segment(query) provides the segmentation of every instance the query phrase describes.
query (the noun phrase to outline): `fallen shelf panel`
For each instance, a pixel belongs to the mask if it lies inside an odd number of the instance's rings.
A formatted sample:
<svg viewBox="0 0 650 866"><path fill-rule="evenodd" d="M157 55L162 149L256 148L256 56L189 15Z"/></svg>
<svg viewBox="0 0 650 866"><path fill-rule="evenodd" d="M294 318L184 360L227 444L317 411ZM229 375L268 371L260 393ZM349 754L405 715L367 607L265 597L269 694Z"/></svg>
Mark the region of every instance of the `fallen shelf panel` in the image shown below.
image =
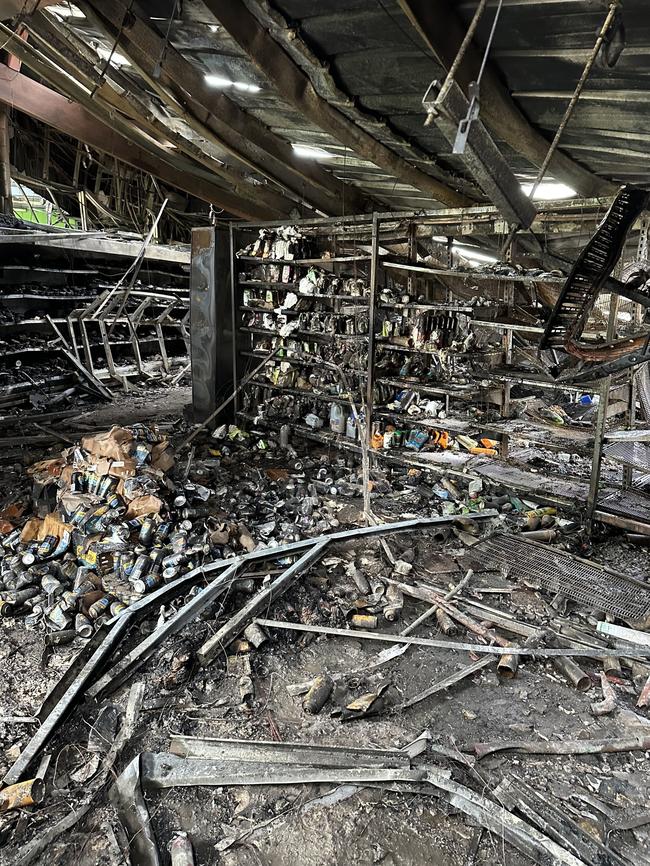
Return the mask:
<svg viewBox="0 0 650 866"><path fill-rule="evenodd" d="M636 579L606 569L553 548L514 536L499 534L479 542L466 552L464 560L471 567L478 571L487 566L506 569L512 579L538 582L547 592L558 593L591 609L595 607L604 612L630 621L644 621L650 616L650 588Z"/></svg>

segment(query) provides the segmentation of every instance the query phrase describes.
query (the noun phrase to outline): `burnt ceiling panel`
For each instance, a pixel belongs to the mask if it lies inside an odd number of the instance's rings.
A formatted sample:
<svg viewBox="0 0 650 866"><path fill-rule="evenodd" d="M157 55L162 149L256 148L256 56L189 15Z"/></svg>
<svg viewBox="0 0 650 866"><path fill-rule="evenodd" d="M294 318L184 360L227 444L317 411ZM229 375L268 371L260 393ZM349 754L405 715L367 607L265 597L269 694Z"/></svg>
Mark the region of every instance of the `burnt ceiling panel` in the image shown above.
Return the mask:
<svg viewBox="0 0 650 866"><path fill-rule="evenodd" d="M203 148L204 155L218 155L244 177L266 177L282 195L295 196L291 181L302 191L311 174L311 192L322 207L321 190L341 175L362 188L373 200L388 203L411 201L434 208L438 203L422 173L438 178L448 187L480 199L476 186L470 186L462 157L450 155L450 145L434 126L425 127L422 97L432 80L446 73L403 8L407 0L240 0L241 8L232 0L210 3L212 11L200 0L164 0L83 0L89 18L60 20L57 25L79 36L85 46L97 43L105 50L119 43L119 51L128 53L128 37L120 23L129 9L155 33L150 66L175 49L192 74L186 84L174 65L171 85L150 72L140 75L136 64L120 69L98 59L97 69L114 88L118 104L126 83L131 98L162 107L156 118L172 132ZM550 143L606 12L607 0L505 0L490 59L497 80L512 94L526 127ZM647 0L626 0L622 5L626 34L626 47L612 70L597 62L559 147L576 162L598 176L643 178L650 135L650 17ZM477 0L430 0L440 12L436 37L453 32L448 14L459 16L461 37L477 7ZM535 175L533 164L516 152L517 139L500 129L493 134L512 170L521 175ZM293 86L263 63L266 48L280 47L298 72ZM303 96L335 109L352 130L346 140L342 125L328 122L327 111L311 113L298 107ZM236 31L236 18L251 14L261 29L252 49ZM292 165L288 175L282 170L292 159L292 143L322 148L314 159ZM475 39L479 51L485 46L497 0L489 0ZM378 150L360 146L364 138L378 142L416 173L410 175ZM235 11L227 29L218 14L221 8ZM191 153L167 153L168 159L191 159ZM111 20L102 19L103 9L114 9ZM232 138L222 126L231 125ZM217 183L228 183L222 173Z"/></svg>
<svg viewBox="0 0 650 866"><path fill-rule="evenodd" d="M409 92L418 95L420 100L428 83L423 87L423 82L439 76L440 70L433 60L411 46L398 50L376 49L333 56L331 61L338 77L347 91L358 95L363 100L366 96Z"/></svg>
<svg viewBox="0 0 650 866"><path fill-rule="evenodd" d="M302 35L306 40L331 56L351 52L359 52L380 49L386 51L409 49L414 48L414 39L407 18L401 12L393 18L380 3L370 9L366 3L365 8L348 11L344 16L337 14L321 15L304 20L300 23Z"/></svg>

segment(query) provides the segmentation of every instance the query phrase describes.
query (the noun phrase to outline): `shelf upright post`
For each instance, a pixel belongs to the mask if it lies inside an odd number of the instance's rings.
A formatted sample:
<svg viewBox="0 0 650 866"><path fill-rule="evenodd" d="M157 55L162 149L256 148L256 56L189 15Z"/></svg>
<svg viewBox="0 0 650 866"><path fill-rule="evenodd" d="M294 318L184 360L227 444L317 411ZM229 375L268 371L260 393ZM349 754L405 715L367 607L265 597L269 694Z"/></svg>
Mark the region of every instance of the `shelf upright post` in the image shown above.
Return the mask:
<svg viewBox="0 0 650 866"><path fill-rule="evenodd" d="M409 222L408 231L408 260L410 264L417 264L417 223L413 220ZM415 277L413 276L413 272L408 272L407 279L407 292L410 296L413 294L415 286ZM430 286L427 286L427 296L430 292Z"/></svg>
<svg viewBox="0 0 650 866"><path fill-rule="evenodd" d="M368 350L366 404L366 428L365 432L367 447L370 448L374 401L375 363L375 329L376 307L376 293L378 276L379 218L377 213L373 211L372 220L370 284L368 326Z"/></svg>
<svg viewBox="0 0 650 866"><path fill-rule="evenodd" d="M628 378L628 403L625 418L625 428L633 431L636 426L636 408L638 396L636 369L631 367ZM649 257L650 218L646 212L642 218L636 254L636 263L643 267L647 265ZM623 489L627 490L631 488L633 483L633 467L625 465L623 471ZM642 325L644 312L640 304L634 304L634 323L638 328Z"/></svg>
<svg viewBox="0 0 650 866"><path fill-rule="evenodd" d="M612 380L611 374L602 380L599 387L599 400L594 435L594 444L590 484L587 507L587 518L591 524L597 504L602 458L602 454L607 418L608 406ZM615 339L620 295L611 294L610 299L610 305L607 332L607 343L611 342Z"/></svg>

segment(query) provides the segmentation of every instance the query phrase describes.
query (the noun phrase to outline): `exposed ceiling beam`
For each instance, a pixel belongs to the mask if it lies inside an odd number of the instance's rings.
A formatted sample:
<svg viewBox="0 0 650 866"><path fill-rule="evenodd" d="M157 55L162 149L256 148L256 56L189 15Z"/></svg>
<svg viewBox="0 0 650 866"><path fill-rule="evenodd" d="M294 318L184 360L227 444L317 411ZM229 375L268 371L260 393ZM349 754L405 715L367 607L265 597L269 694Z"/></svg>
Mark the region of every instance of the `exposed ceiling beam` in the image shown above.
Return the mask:
<svg viewBox="0 0 650 866"><path fill-rule="evenodd" d="M162 87L158 92L162 99L164 90L170 91L185 111L186 121L200 124L198 130L208 131L226 151L252 169L326 213L334 215L341 212L343 200L347 212L368 210L368 201L361 191L343 182L314 163L296 156L290 144L276 135L255 117L242 109L223 93L209 86L198 69L169 44L142 18L133 14L122 0L90 0L79 4L101 22L113 38L119 37L121 49L149 76L159 69L160 74L157 80Z"/></svg>
<svg viewBox="0 0 650 866"><path fill-rule="evenodd" d="M481 117L496 136L504 141L529 160L533 165L541 166L550 144L538 130L533 127L513 100L494 67L488 61L481 83ZM465 27L448 0L398 0L401 7L443 68L448 70L452 65L465 34ZM566 183L585 196L612 194L616 189L615 185L592 174L561 151L556 151L548 169L553 177ZM480 51L474 43L470 43L456 76L457 81L466 93L469 83L477 77L482 58Z"/></svg>
<svg viewBox="0 0 650 866"><path fill-rule="evenodd" d="M537 212L532 200L523 192L521 184L509 167L505 158L479 117L475 119L469 128L462 157L464 163L490 201L495 204L506 221L512 225L528 228L532 222ZM439 110L435 117L435 123L452 147L455 141L460 122L469 114L469 101L456 82L452 82L439 106ZM439 97L439 89L435 95Z"/></svg>
<svg viewBox="0 0 650 866"><path fill-rule="evenodd" d="M470 203L468 199L456 190L418 169L367 132L319 94L306 73L265 29L241 0L203 0L205 5L267 78L281 97L290 103L312 121L355 152L388 171L402 181L431 195L434 199L453 206L462 206Z"/></svg>
<svg viewBox="0 0 650 866"><path fill-rule="evenodd" d="M0 23L0 35L6 37L6 44L27 66L44 80L70 99L78 103L101 122L107 125L161 162L212 184L219 171L207 170L181 154L165 146L168 136L164 136L163 142L151 137L145 130L146 123L135 120L110 108L106 108L78 81L79 75L68 75L40 54L31 43L26 42ZM286 200L280 196L256 196L254 187L244 178L230 173L226 180L229 193L240 209L250 212L262 209L279 217L287 216L289 210Z"/></svg>
<svg viewBox="0 0 650 866"><path fill-rule="evenodd" d="M616 90L594 90L582 93L580 97L581 102L597 102L629 104L650 103L650 93L646 90L640 90L634 91L618 89ZM548 91L535 90L531 91L513 91L513 96L517 98L533 99L537 98L544 99L557 99L567 102L572 98L572 92L562 91Z"/></svg>
<svg viewBox="0 0 650 866"><path fill-rule="evenodd" d="M153 175L172 186L245 219L264 219L273 218L265 208L250 209L238 196L204 179L200 179L159 160L99 120L82 106L22 74L11 73L7 66L0 64L0 101L98 150L111 155L130 165Z"/></svg>
<svg viewBox="0 0 650 866"><path fill-rule="evenodd" d="M8 20L20 14L25 16L29 16L39 9L47 6L56 4L60 0L0 0L0 20Z"/></svg>
<svg viewBox="0 0 650 866"><path fill-rule="evenodd" d="M313 43L272 0L249 0L245 4L261 26L289 57L307 76L319 96L339 110L353 123L401 157L406 163L419 169L446 186L473 199L480 198L479 189L469 179L457 175L452 168L443 166L436 151L428 150L414 137L398 128L391 117L386 114L381 107L373 106L373 96L365 96L361 99L347 88L336 71L337 63L331 64L332 57L320 57ZM407 102L411 102L412 94L408 95ZM332 136L320 132L330 140ZM374 53L371 49L363 54Z"/></svg>
<svg viewBox="0 0 650 866"><path fill-rule="evenodd" d="M101 105L108 114L104 113L100 119L107 121L118 111L163 146L173 144L176 153L181 154L202 165L209 173L221 177L233 193L250 202L250 207L260 204L282 215L288 215L292 204L275 189L252 185L242 173L213 159L198 146L157 119L143 102L135 98L125 88L121 94L115 90L106 76L101 76L84 54L83 48L62 42L56 29L44 15L38 15L33 17L30 31L38 42L41 52L46 52L47 58L54 65L61 68L94 93L92 110ZM34 50L14 38L10 44L25 58L25 62L56 87L58 82L49 77L54 73L33 62ZM73 97L74 93L66 94Z"/></svg>

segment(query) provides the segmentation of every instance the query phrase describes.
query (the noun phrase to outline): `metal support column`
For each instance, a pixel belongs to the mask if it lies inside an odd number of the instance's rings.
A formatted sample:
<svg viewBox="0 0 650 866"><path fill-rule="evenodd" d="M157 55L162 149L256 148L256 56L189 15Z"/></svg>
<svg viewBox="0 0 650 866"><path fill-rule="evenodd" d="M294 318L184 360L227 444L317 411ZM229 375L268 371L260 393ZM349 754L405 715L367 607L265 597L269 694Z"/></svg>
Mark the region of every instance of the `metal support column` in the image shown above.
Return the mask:
<svg viewBox="0 0 650 866"><path fill-rule="evenodd" d="M10 139L10 129L9 108L4 105L0 107L0 208L3 214L13 215L13 205L11 189Z"/></svg>
<svg viewBox="0 0 650 866"><path fill-rule="evenodd" d="M587 518L591 522L597 503L604 439L607 420L609 397L611 388L612 376L610 375L602 380L599 387L599 400L594 435L594 444L590 484L587 507ZM615 340L619 303L619 295L611 295L607 333L607 343Z"/></svg>
<svg viewBox="0 0 650 866"><path fill-rule="evenodd" d="M235 419L240 409L240 396L238 392L240 380L239 349L240 351L239 313L238 309L239 303L236 284L236 278L237 271L235 251L235 235L232 221L229 226L229 288L231 301L230 305L232 338L231 345L231 357L234 399L232 409Z"/></svg>
<svg viewBox="0 0 650 866"><path fill-rule="evenodd" d="M214 411L221 397L232 388L233 381L231 288L230 283L230 250L228 230L210 227L192 229L192 253L190 283L190 333L192 376L192 408L194 421L202 421ZM222 420L232 420L232 408L228 408Z"/></svg>

